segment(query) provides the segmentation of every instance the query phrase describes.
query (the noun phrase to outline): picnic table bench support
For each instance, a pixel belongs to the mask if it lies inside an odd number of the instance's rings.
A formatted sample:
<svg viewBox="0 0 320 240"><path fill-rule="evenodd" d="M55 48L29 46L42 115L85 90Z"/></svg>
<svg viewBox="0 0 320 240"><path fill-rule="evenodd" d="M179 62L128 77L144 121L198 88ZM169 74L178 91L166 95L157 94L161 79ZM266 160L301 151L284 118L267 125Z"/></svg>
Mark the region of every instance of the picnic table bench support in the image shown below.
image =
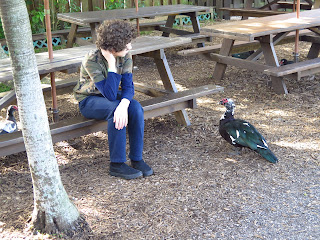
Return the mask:
<svg viewBox="0 0 320 240"><path fill-rule="evenodd" d="M165 27L168 28L172 28L175 21L175 19L176 15L169 15L166 22ZM162 35L164 37L169 37L170 33L171 32L163 32Z"/></svg>
<svg viewBox="0 0 320 240"><path fill-rule="evenodd" d="M73 23L71 25L70 31L67 38L67 43L66 47L69 48L73 47L73 42L74 44L76 34L78 30L78 25L77 25Z"/></svg>
<svg viewBox="0 0 320 240"><path fill-rule="evenodd" d="M308 53L307 58L309 59L313 59L318 57L320 52L320 33L316 31L314 31L314 28L310 29L312 31L317 34L315 35L309 35L301 36L301 41L311 42L312 44Z"/></svg>
<svg viewBox="0 0 320 240"><path fill-rule="evenodd" d="M225 56L229 56L231 52L231 50L234 44L235 40L231 39L223 39L223 40L219 54ZM213 77L216 80L220 80L223 78L227 65L222 63L219 63L217 62L214 70Z"/></svg>
<svg viewBox="0 0 320 240"><path fill-rule="evenodd" d="M269 66L279 67L279 63L274 47L273 40L271 35L266 35L268 36L259 37L258 39L260 43L264 56L266 64ZM288 94L288 91L284 81L283 78L282 78L271 76L272 87L277 94Z"/></svg>
<svg viewBox="0 0 320 240"><path fill-rule="evenodd" d="M320 52L320 44L318 43L312 43L312 44L308 53L307 58L309 59L313 59L318 57Z"/></svg>
<svg viewBox="0 0 320 240"><path fill-rule="evenodd" d="M151 57L153 58L155 62L162 81L165 89L168 91L174 92L178 92L177 88L175 84L174 79L171 72L164 50L165 49L161 49L156 51L144 54L142 55L144 56ZM178 123L185 126L189 126L191 124L189 119L185 110L183 110L185 109L174 112L174 114Z"/></svg>
<svg viewBox="0 0 320 240"><path fill-rule="evenodd" d="M187 14L190 17L192 24L194 32L195 33L200 33L200 23L196 12L191 13ZM197 47L203 47L205 46L204 42L200 43L197 43Z"/></svg>

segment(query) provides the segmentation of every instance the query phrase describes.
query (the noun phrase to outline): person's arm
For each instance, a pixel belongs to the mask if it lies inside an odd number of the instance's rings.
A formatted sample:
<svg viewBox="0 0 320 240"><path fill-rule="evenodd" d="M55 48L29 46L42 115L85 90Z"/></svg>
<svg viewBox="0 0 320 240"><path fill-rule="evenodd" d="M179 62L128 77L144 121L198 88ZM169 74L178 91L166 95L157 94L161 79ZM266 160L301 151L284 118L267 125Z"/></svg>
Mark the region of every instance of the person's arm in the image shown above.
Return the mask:
<svg viewBox="0 0 320 240"><path fill-rule="evenodd" d="M133 95L130 98L130 93L129 95L127 94L126 96L122 96L122 98L114 113L114 117L113 121L115 124L115 128L119 130L120 130L127 126L128 122L128 108ZM118 80L122 82L123 76L115 73L117 71L116 66L116 60L112 53L106 50L101 50L102 53L108 63L108 76L111 75L118 75L120 80ZM106 79L107 82L110 79ZM131 78L131 83L132 81L132 76ZM119 88L119 83L118 86Z"/></svg>

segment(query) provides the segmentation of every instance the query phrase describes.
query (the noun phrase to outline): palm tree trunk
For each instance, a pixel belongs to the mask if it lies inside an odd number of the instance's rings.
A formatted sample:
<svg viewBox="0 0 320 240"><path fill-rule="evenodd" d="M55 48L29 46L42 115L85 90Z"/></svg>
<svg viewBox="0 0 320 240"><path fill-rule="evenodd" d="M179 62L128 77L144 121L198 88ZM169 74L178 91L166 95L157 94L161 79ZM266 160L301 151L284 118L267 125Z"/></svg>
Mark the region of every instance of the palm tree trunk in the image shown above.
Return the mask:
<svg viewBox="0 0 320 240"><path fill-rule="evenodd" d="M43 232L51 234L56 233L64 233L69 236L82 232L84 227L88 227L84 219L79 213L74 204L70 201L62 183L57 162L55 157L45 104L42 92L32 40L31 29L26 6L24 0L0 0L0 13L9 50L12 61L12 66L15 89L19 108L19 114L22 127L22 131L32 178L34 194L34 209L31 222L34 230L39 230Z"/></svg>

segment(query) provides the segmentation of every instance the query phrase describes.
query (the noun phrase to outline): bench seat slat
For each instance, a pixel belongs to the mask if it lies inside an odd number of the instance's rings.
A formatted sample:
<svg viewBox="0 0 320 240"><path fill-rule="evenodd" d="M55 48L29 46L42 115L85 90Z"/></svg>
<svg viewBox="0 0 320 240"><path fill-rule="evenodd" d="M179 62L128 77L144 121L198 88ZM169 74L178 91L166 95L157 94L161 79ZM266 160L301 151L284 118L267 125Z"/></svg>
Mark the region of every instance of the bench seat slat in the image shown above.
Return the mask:
<svg viewBox="0 0 320 240"><path fill-rule="evenodd" d="M312 59L301 62L290 64L278 67L275 67L267 69L264 71L265 73L273 76L280 77L296 73L301 72L308 71L313 69L314 70L313 73L318 72L320 72L320 58L314 58L316 59Z"/></svg>
<svg viewBox="0 0 320 240"><path fill-rule="evenodd" d="M229 12L231 16L238 16L257 17L262 17L267 16L278 15L287 13L288 12L281 11L265 10L257 9L253 9L235 8L220 8L220 10Z"/></svg>

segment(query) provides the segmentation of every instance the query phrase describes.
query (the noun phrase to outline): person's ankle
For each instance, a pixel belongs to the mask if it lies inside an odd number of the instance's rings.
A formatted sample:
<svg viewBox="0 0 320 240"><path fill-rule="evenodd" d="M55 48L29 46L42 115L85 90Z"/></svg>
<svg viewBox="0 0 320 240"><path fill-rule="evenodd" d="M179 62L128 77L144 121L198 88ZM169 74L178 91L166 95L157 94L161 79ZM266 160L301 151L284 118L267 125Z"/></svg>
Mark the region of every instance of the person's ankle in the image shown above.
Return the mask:
<svg viewBox="0 0 320 240"><path fill-rule="evenodd" d="M135 169L140 170L143 174L144 178L145 177L149 176L153 174L153 171L151 167L146 163L145 162L144 160L140 160L136 161L137 160L131 160L131 166Z"/></svg>
<svg viewBox="0 0 320 240"><path fill-rule="evenodd" d="M143 174L140 170L132 168L125 163L123 162L111 162L110 165L109 175L119 177L126 179L132 179L137 178L142 176Z"/></svg>

